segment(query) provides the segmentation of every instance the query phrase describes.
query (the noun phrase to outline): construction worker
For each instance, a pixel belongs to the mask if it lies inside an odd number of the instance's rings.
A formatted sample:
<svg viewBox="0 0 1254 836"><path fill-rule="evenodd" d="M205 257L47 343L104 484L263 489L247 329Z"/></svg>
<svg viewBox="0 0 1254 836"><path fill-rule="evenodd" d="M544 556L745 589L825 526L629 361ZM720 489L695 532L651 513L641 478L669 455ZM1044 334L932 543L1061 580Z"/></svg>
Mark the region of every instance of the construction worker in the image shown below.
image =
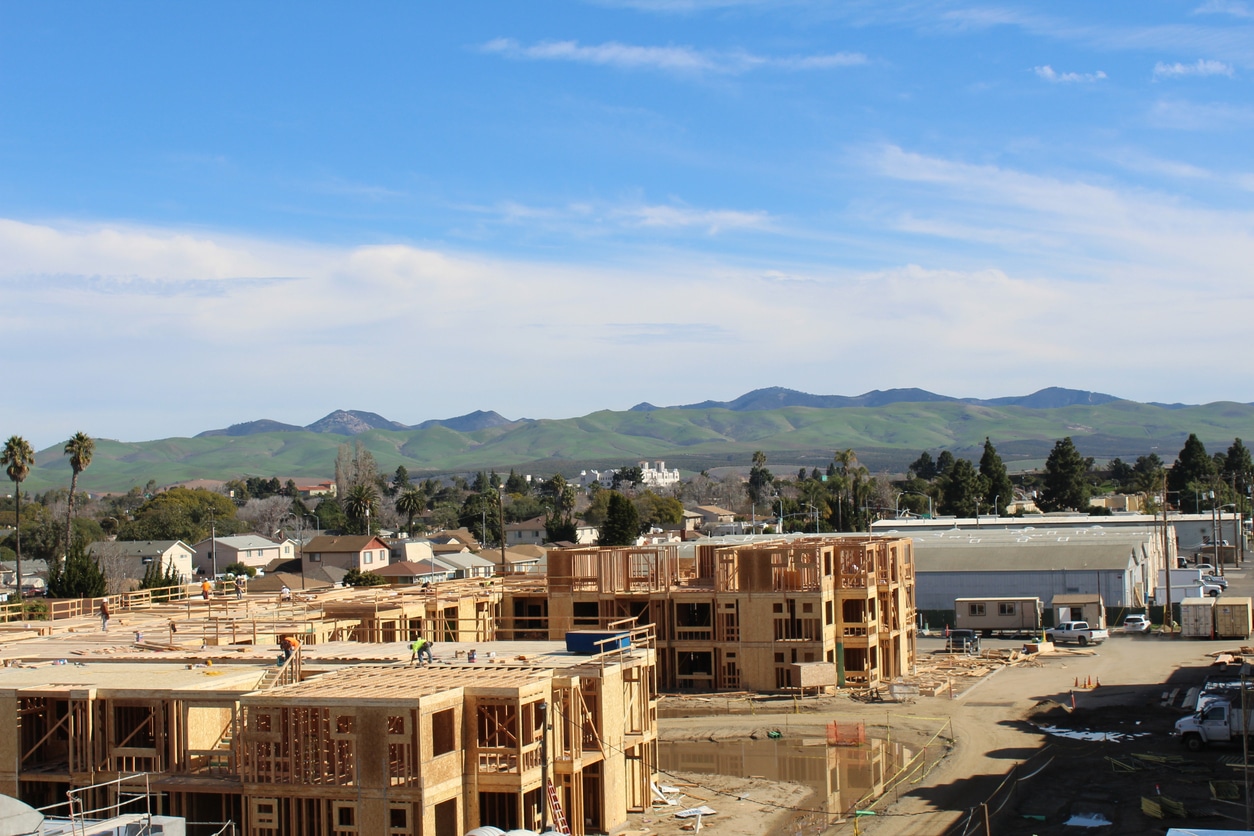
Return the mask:
<svg viewBox="0 0 1254 836"><path fill-rule="evenodd" d="M212 584L208 579L202 580L201 589L201 593L204 600L208 601L210 598L212 590Z"/></svg>
<svg viewBox="0 0 1254 836"><path fill-rule="evenodd" d="M300 647L300 642L295 636L285 635L280 642L280 646L284 654L284 661L288 661Z"/></svg>
<svg viewBox="0 0 1254 836"><path fill-rule="evenodd" d="M100 604L99 613L102 632L107 632L107 629L110 616L110 611L107 599L102 599Z"/></svg>
<svg viewBox="0 0 1254 836"><path fill-rule="evenodd" d="M419 634L411 644L411 665L417 662L419 667L423 667L422 658L425 655L427 663L433 663L433 655L431 649L432 643L424 638Z"/></svg>

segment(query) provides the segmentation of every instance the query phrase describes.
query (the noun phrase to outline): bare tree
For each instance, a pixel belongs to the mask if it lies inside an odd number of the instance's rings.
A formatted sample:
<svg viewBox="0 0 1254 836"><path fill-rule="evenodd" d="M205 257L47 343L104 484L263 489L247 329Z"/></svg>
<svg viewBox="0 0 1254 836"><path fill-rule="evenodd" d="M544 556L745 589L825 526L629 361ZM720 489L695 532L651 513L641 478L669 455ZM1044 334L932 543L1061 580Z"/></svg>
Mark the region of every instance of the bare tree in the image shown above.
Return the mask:
<svg viewBox="0 0 1254 836"><path fill-rule="evenodd" d="M735 510L747 505L747 493L745 480L739 475L733 473L725 476L717 482L717 486L713 498L719 506L729 510Z"/></svg>
<svg viewBox="0 0 1254 836"><path fill-rule="evenodd" d="M292 502L290 498L281 496L276 496L263 499L250 499L242 507L237 510L236 517L250 524L254 532L270 538L281 526L283 517L289 513Z"/></svg>
<svg viewBox="0 0 1254 836"><path fill-rule="evenodd" d="M335 463L335 476L338 496L342 498L347 496L354 487L364 484L368 485L381 492L382 482L378 465L372 454L364 446L360 439L355 439L351 444L346 443L339 446Z"/></svg>
<svg viewBox="0 0 1254 836"><path fill-rule="evenodd" d="M714 496L717 489L716 482L703 472L694 476L682 485L683 491L682 495L683 499L696 505L707 505Z"/></svg>

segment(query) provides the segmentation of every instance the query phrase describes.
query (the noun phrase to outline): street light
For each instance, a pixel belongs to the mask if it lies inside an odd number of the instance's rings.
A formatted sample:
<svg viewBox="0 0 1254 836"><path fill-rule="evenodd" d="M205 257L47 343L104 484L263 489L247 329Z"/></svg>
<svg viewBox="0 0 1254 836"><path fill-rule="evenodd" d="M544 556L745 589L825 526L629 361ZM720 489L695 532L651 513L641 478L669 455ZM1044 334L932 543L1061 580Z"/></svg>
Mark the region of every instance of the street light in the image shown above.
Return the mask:
<svg viewBox="0 0 1254 836"><path fill-rule="evenodd" d="M928 515L930 520L934 518L933 507L933 500L930 495L913 491L900 491L896 493L895 502L895 518L900 519L900 506L899 502L902 495L915 495L927 498L929 507Z"/></svg>

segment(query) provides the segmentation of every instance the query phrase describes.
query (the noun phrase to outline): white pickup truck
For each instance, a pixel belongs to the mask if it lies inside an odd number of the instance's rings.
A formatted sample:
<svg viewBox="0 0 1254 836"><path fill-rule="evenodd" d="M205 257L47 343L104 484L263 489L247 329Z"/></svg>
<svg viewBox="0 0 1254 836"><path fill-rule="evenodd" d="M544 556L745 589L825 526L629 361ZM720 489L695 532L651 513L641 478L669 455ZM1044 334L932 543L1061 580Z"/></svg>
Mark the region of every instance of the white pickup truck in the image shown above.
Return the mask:
<svg viewBox="0 0 1254 836"><path fill-rule="evenodd" d="M1106 629L1091 628L1086 621L1074 621L1070 622L1063 622L1045 632L1046 640L1057 644L1073 642L1083 646L1102 643L1110 636Z"/></svg>

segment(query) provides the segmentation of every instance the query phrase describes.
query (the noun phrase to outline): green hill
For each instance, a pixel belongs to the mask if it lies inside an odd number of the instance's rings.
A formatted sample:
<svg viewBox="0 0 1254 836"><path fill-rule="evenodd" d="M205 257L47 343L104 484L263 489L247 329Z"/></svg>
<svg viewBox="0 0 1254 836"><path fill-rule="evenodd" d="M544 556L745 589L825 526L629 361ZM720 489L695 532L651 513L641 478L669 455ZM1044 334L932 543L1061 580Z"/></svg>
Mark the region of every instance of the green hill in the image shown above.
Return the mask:
<svg viewBox="0 0 1254 836"><path fill-rule="evenodd" d="M1070 435L1084 456L1131 459L1153 452L1170 463L1189 433L1197 433L1211 453L1224 451L1234 438L1254 439L1254 406L1227 402L1172 408L1120 400L1043 409L953 401L898 402L876 407L821 408L798 406L756 411L690 407L595 413L571 419L519 421L462 433L441 424L403 431L371 430L355 436L371 451L386 474L402 464L414 475L512 468L537 474L619 466L640 459L662 459L686 471L747 464L753 451L763 450L776 473L787 473L788 466L825 466L836 449L852 448L871 470L901 471L923 450L949 449L958 455L977 459L985 436L991 437L1007 463L1043 460L1056 440ZM93 464L80 478L81 489L94 492L123 491L152 479L161 486L195 479L227 479L252 476L323 480L332 476L337 448L347 437L306 431L279 431L237 436L213 435L133 443L99 440ZM25 488L37 492L69 484L69 465L57 446L40 452Z"/></svg>

